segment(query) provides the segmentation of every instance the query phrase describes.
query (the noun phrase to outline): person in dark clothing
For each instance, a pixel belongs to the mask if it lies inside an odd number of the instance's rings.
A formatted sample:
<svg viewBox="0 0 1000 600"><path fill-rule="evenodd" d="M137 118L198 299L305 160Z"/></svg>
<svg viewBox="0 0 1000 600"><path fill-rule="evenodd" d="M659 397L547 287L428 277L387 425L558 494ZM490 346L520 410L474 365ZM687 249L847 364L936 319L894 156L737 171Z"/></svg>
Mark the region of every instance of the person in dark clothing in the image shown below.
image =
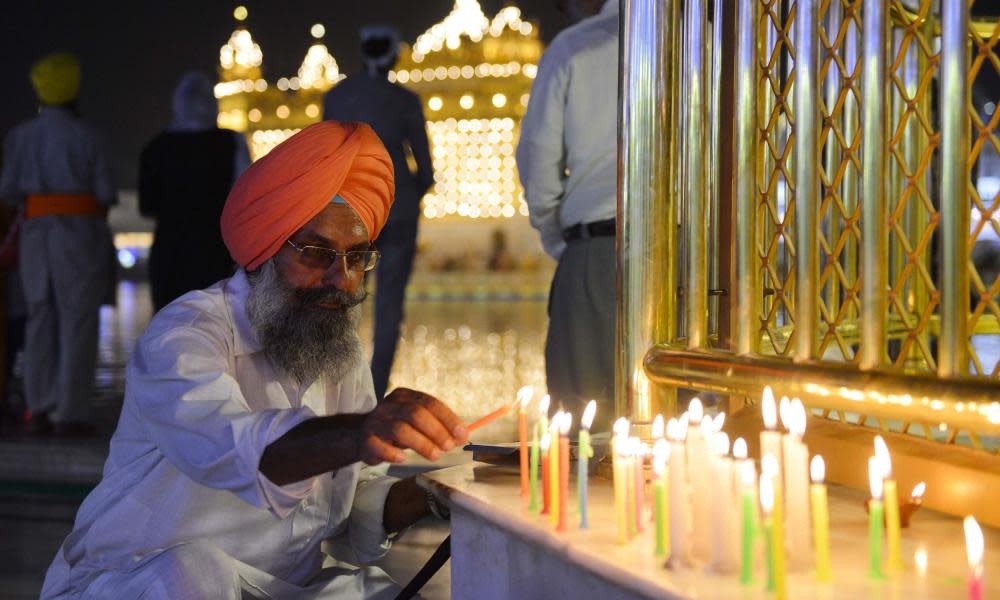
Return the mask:
<svg viewBox="0 0 1000 600"><path fill-rule="evenodd" d="M399 36L393 29L383 26L370 26L361 29L361 49L366 72L350 76L329 91L324 98L324 119L365 122L372 127L388 150L394 166L396 198L387 223L376 243L382 256L376 268L374 343L372 371L377 399L385 396L404 313L405 289L411 273L415 253L421 199L433 182L433 173L421 101L417 95L389 81L387 76L398 56ZM407 161L408 150L416 163L416 171L412 173Z"/></svg>
<svg viewBox="0 0 1000 600"><path fill-rule="evenodd" d="M233 182L250 163L249 152L244 138L238 132L216 128L217 106L211 82L201 73L191 72L182 78L175 91L173 101L174 118L169 128L154 138L143 150L140 161L139 202L141 214L156 219L156 230L149 261L150 277L154 307L158 310L187 292L204 288L233 274L234 266L221 237L219 222L222 209Z"/></svg>

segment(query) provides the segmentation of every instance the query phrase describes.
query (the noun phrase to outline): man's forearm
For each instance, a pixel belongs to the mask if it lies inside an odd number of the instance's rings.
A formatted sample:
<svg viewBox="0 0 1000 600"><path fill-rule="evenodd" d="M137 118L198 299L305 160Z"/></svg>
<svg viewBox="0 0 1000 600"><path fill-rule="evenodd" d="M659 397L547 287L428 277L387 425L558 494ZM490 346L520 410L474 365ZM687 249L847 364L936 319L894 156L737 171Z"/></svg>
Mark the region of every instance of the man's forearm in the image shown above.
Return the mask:
<svg viewBox="0 0 1000 600"><path fill-rule="evenodd" d="M259 469L270 481L278 485L286 485L324 473L334 471L360 460L361 434L361 424L366 414L339 414L310 419L300 424L267 446L260 460Z"/></svg>
<svg viewBox="0 0 1000 600"><path fill-rule="evenodd" d="M386 532L390 534L402 530L430 514L425 491L417 485L414 476L399 481L392 486L387 495L383 515L383 526Z"/></svg>

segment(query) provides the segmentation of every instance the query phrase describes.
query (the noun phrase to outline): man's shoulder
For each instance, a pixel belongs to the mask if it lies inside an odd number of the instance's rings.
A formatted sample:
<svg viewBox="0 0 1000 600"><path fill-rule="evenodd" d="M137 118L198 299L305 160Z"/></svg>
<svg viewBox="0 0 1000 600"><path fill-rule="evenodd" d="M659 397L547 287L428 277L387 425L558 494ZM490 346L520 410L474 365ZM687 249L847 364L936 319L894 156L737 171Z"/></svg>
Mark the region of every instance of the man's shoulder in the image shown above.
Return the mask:
<svg viewBox="0 0 1000 600"><path fill-rule="evenodd" d="M225 297L225 286L229 279L219 282L207 288L186 293L158 311L150 322L140 340L140 344L150 343L167 335L181 335L185 331L191 334L200 334L204 337L224 342L233 338L233 327Z"/></svg>
<svg viewBox="0 0 1000 600"><path fill-rule="evenodd" d="M546 54L555 53L571 56L591 49L595 46L612 41L617 41L619 30L618 12L604 14L600 14L590 17L563 30L555 37L546 49Z"/></svg>

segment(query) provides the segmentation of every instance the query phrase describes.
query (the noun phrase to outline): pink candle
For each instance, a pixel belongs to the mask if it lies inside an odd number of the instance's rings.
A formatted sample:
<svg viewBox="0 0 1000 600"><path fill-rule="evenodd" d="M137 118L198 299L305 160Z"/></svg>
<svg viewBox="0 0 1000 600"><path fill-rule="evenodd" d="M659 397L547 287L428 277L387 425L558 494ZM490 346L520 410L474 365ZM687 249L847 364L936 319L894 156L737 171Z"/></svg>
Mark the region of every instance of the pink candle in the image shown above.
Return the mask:
<svg viewBox="0 0 1000 600"><path fill-rule="evenodd" d="M968 560L970 569L968 581L968 600L983 600L983 564L984 540L982 530L973 516L967 516L964 520L964 525Z"/></svg>

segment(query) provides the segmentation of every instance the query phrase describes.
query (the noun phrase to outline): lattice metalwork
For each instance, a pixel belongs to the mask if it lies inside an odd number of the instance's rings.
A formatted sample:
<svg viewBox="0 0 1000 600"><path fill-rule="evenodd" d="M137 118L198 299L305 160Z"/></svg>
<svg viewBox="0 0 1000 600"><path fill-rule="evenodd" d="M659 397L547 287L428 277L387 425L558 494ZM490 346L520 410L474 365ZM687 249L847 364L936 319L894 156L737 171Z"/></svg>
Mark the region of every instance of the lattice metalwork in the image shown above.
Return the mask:
<svg viewBox="0 0 1000 600"><path fill-rule="evenodd" d="M935 364L930 342L930 324L940 302L931 271L931 244L940 218L933 199L937 194L931 179L931 170L938 144L936 125L931 113L931 95L935 90L938 59L931 28L933 0L921 0L915 14L911 14L897 1L893 3L894 12L892 57L889 70L891 103L888 216L890 259L889 268L889 309L894 339L900 340L892 348L895 365L934 370Z"/></svg>
<svg viewBox="0 0 1000 600"><path fill-rule="evenodd" d="M758 124L758 222L760 226L758 248L765 295L760 325L762 334L774 354L787 355L792 347L792 338L795 247L793 234L794 212L794 191L791 154L794 146L794 123L792 113L792 99L794 80L792 69L794 54L791 34L794 21L795 3L784 0L761 0L759 58L760 74Z"/></svg>
<svg viewBox="0 0 1000 600"><path fill-rule="evenodd" d="M824 87L820 102L822 151L820 170L822 201L820 209L821 230L817 233L821 251L820 296L819 304L821 328L818 351L819 356L849 360L856 358L849 332L860 311L857 251L860 238L859 228L860 206L857 181L860 177L860 134L858 107L860 103L858 49L860 34L861 0L826 0L821 7L822 25L819 29L821 47L820 78Z"/></svg>
<svg viewBox="0 0 1000 600"><path fill-rule="evenodd" d="M993 107L992 112L977 105L976 93L970 93L969 117L972 125L971 148L969 156L970 179L968 187L972 213L972 228L969 238L970 250L975 257L978 241L984 245L1000 243L1000 187L984 198L981 193L989 194L989 189L980 190L976 185L979 171L985 168L990 157L994 166L1000 164L997 158L1000 153L1000 140L997 135L997 126L1000 121L1000 111L996 110L996 105L1000 100L1000 90L983 86L992 96L985 104ZM1000 307L997 300L1000 288L997 265L986 263L977 268L975 262L970 261L969 270L972 310L969 323L970 338L969 343L970 368L973 374L1000 379L1000 365L997 340L1000 333L996 325L1000 318ZM980 83L1000 75L1000 55L997 50L1000 39L1000 26L992 23L985 27L970 27L971 58L968 80L970 90Z"/></svg>

